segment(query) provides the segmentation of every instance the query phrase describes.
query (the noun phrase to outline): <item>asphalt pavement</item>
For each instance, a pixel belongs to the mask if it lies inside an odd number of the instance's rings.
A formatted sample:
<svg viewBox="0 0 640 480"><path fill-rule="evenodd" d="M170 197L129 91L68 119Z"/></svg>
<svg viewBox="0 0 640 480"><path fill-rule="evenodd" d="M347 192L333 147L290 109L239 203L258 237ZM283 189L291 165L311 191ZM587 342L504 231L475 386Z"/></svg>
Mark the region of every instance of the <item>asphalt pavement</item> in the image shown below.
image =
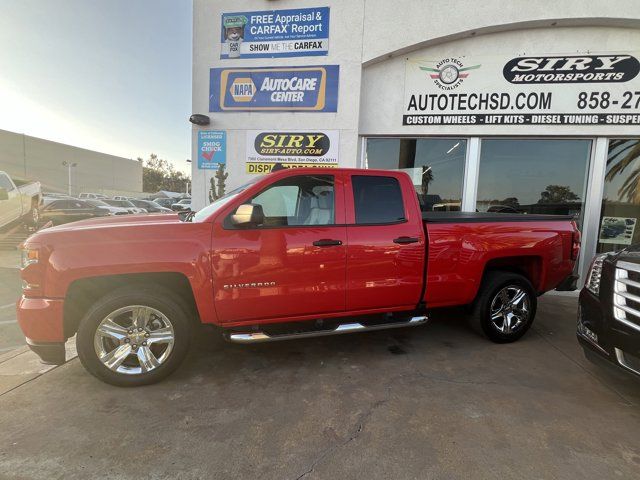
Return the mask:
<svg viewBox="0 0 640 480"><path fill-rule="evenodd" d="M10 351L18 347L25 345L24 337L17 323L16 317L15 304L21 293L20 286L19 269L19 253L15 251L0 250L0 354Z"/></svg>
<svg viewBox="0 0 640 480"><path fill-rule="evenodd" d="M496 346L472 333L454 314L414 329L367 333L248 346L228 345L214 331L204 330L189 360L172 376L160 384L127 390L103 384L84 371L77 358L0 395L0 479L132 479L136 478L170 479L236 478L241 479L523 479L637 479L640 471L640 382L586 361L575 339L576 297L543 296L535 326L520 342Z"/></svg>

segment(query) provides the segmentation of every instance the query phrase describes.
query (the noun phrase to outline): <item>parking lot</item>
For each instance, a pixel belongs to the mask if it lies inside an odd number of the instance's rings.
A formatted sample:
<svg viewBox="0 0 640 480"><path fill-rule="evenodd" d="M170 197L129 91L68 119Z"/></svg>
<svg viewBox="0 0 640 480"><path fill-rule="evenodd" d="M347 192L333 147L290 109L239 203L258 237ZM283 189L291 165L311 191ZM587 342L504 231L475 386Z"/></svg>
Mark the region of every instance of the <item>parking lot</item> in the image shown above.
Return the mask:
<svg viewBox="0 0 640 480"><path fill-rule="evenodd" d="M19 254L15 251L0 250L0 354L10 351L19 346L24 345L24 338L17 324L16 320L15 303L20 294L19 274L17 269L19 261Z"/></svg>
<svg viewBox="0 0 640 480"><path fill-rule="evenodd" d="M148 387L127 390L106 385L85 373L77 358L0 396L0 478L14 479L155 478L254 478L277 479L320 478L636 478L640 467L639 428L640 382L586 362L575 339L575 297L549 296L541 299L537 322L524 339L512 345L495 345L475 336L455 314L435 319L427 326L408 330L368 333L249 346L228 345L214 332L206 330L187 363L165 382Z"/></svg>

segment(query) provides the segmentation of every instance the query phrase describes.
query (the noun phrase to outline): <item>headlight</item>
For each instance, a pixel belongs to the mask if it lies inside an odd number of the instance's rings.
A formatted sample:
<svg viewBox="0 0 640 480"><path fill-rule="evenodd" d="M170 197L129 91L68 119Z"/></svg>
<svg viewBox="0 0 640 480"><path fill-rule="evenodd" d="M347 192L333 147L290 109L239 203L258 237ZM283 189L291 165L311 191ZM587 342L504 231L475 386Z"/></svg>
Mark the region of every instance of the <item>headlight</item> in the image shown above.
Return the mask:
<svg viewBox="0 0 640 480"><path fill-rule="evenodd" d="M39 259L39 253L37 249L29 248L23 248L21 252L21 268L23 269L30 265L38 263Z"/></svg>
<svg viewBox="0 0 640 480"><path fill-rule="evenodd" d="M585 283L585 287L595 295L599 295L600 284L603 265L604 260L610 255L610 253L606 253L595 256L593 260Z"/></svg>

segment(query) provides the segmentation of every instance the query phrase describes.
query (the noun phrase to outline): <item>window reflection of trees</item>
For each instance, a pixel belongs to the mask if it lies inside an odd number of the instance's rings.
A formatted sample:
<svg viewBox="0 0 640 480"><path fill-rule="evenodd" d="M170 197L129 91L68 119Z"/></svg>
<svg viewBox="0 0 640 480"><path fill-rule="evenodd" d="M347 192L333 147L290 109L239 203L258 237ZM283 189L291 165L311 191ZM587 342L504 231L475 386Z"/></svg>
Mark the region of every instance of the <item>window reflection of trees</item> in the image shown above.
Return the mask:
<svg viewBox="0 0 640 480"><path fill-rule="evenodd" d="M617 192L619 198L616 200L621 200L626 197L626 201L635 204L640 203L640 191L637 186L640 180L640 162L635 162L640 156L640 141L636 140L620 139L612 139L609 143L609 153L607 163L607 172L605 178L607 182L613 182L616 177L623 174L629 167L633 169Z"/></svg>

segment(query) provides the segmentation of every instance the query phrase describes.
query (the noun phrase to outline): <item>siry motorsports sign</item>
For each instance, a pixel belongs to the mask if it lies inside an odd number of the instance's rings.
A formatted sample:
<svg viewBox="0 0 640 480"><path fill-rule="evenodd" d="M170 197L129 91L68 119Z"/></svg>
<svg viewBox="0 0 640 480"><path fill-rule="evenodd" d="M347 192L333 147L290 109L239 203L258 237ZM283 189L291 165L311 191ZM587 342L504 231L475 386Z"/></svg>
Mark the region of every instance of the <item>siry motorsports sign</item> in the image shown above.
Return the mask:
<svg viewBox="0 0 640 480"><path fill-rule="evenodd" d="M403 125L537 125L552 124L585 125L589 124L608 125L640 124L640 64L637 52L608 54L516 56L481 56L469 58L463 56L434 59L407 59L405 69L405 101Z"/></svg>
<svg viewBox="0 0 640 480"><path fill-rule="evenodd" d="M339 134L338 130L322 131L247 131L246 144L247 159L246 164L246 172L253 174L269 173L275 168L320 167L333 168L338 166Z"/></svg>

